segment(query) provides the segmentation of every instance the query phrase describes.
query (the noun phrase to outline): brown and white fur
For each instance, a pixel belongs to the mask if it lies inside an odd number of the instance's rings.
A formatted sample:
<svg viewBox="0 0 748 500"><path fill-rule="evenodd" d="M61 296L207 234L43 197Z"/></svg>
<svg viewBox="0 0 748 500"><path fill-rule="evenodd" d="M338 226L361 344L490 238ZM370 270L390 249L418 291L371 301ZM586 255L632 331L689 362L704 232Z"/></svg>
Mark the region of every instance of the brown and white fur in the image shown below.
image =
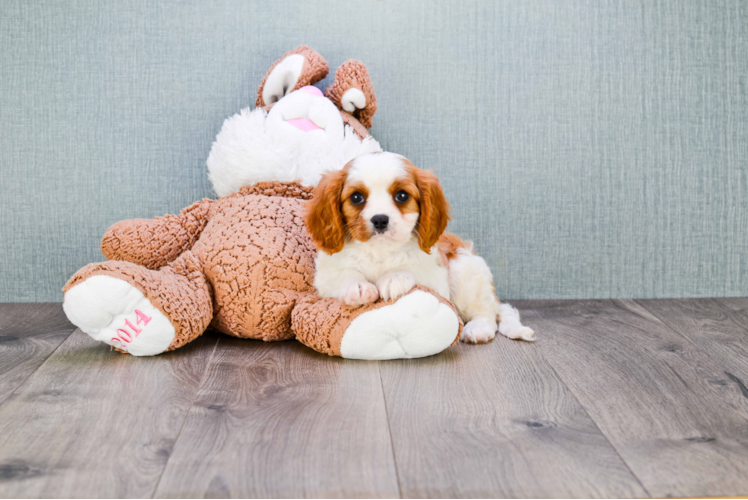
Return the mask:
<svg viewBox="0 0 748 500"><path fill-rule="evenodd" d="M520 323L518 311L507 304L501 304L496 296L491 272L484 260L473 253L472 244L444 231L449 220L450 209L437 178L433 173L416 168L412 163L400 155L385 152L361 155L347 163L343 169L325 174L316 189L307 211L307 227L319 250L316 259L315 286L320 297L338 298L348 305L356 306L371 303L378 299L395 300L417 285L427 286L453 303L465 324L460 340L471 343L484 343L493 339L497 330L508 338L534 340L534 332Z"/></svg>

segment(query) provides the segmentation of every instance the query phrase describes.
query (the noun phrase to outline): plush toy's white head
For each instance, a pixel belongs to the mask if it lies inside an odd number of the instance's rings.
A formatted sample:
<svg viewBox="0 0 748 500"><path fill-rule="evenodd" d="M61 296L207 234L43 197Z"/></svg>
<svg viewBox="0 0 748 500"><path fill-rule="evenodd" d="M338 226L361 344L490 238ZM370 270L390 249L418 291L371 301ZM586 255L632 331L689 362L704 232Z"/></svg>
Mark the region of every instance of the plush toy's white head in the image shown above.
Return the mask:
<svg viewBox="0 0 748 500"><path fill-rule="evenodd" d="M365 110L366 104L376 106L376 99L368 103L362 91L349 84L341 98L337 99L333 88L338 82L329 88L327 97L318 89L310 85L298 86L320 74L310 77L303 70L311 71L309 60L318 55L305 47L300 47L301 53L286 55L271 68L260 89L257 108L253 110L245 109L225 121L213 145L207 161L210 179L218 196L224 196L237 191L243 187L265 181L287 182L298 181L307 186L315 186L325 172L342 169L348 161L362 154L381 151L378 142L367 134L356 118L340 108L355 106L355 110ZM299 62L302 53L306 58Z"/></svg>

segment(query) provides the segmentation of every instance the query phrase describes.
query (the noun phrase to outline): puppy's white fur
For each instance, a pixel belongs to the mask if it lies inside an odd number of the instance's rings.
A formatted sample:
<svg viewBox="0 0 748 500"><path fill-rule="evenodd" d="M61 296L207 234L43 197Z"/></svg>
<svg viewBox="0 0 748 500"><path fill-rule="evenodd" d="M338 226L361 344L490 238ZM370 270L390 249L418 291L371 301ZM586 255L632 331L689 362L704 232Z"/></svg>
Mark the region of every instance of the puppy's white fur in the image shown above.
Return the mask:
<svg viewBox="0 0 748 500"><path fill-rule="evenodd" d="M409 291L417 284L427 286L449 300L450 296L448 273L447 269L439 264L438 252L434 251L430 254L423 252L416 241L399 242L372 238L369 242L352 241L346 244L343 250L330 256L323 251L318 252L316 264L315 286L320 296L339 298L350 305L360 305L373 302L381 296L385 300L397 299ZM368 301L355 300L348 302L349 289L356 289L364 284L376 284L377 294L368 294ZM360 297L355 293L350 291L351 297Z"/></svg>
<svg viewBox="0 0 748 500"><path fill-rule="evenodd" d="M420 214L416 212L402 213L394 200L391 187L397 180L409 176L401 156L390 153L360 155L351 163L345 184L363 184L369 192L359 216L370 223L374 215L386 215L389 219L388 229L378 234L371 225L371 237L366 241L349 239L341 251L331 254L319 250L316 261L315 286L320 296L338 298L347 304L356 306L368 304L378 299L393 300L405 295L416 285L425 285L452 302L465 323L461 340L471 343L484 343L493 339L497 330L509 338L534 340L534 332L520 323L518 311L507 304L500 304L495 294L491 272L483 259L472 252L472 245L458 249L456 256L445 262L435 245L429 254L420 248L416 230ZM501 324L497 326L497 317L501 318Z"/></svg>

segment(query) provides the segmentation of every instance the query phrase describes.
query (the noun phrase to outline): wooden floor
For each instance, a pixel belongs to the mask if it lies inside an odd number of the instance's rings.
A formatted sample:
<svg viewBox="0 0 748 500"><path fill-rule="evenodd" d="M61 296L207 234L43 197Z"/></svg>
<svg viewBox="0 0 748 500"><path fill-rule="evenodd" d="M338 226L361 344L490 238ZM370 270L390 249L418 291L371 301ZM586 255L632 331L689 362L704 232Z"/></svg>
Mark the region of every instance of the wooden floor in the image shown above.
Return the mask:
<svg viewBox="0 0 748 500"><path fill-rule="evenodd" d="M633 301L541 301L517 303L526 324L537 330L537 344L498 339L485 346L458 345L435 357L410 361L360 362L324 357L293 341L273 344L239 340L210 333L182 350L153 358L136 358L110 351L67 323L59 304L0 304L0 497L602 497L731 496L748 494L748 298Z"/></svg>

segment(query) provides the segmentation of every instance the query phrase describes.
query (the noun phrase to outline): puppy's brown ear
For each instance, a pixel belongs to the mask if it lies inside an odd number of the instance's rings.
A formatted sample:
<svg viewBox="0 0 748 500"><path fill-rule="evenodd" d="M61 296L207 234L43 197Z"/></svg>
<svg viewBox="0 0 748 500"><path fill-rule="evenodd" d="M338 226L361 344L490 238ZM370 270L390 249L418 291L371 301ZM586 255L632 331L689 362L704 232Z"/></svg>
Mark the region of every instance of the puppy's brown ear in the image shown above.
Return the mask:
<svg viewBox="0 0 748 500"><path fill-rule="evenodd" d="M329 73L329 66L322 56L307 46L300 46L295 49L286 53L269 68L259 88L256 103L256 107L264 107L273 104L289 93L305 86L313 84L323 79Z"/></svg>
<svg viewBox="0 0 748 500"><path fill-rule="evenodd" d="M319 248L330 254L337 253L343 249L347 235L347 231L341 205L341 197L348 170L347 166L343 169L325 174L315 189L313 198L307 202L305 222L312 239Z"/></svg>
<svg viewBox="0 0 748 500"><path fill-rule="evenodd" d="M325 90L325 95L341 110L351 115L359 121L367 130L371 128L373 117L377 109L376 97L368 71L364 64L356 60L348 60L339 67L335 74L335 81Z"/></svg>
<svg viewBox="0 0 748 500"><path fill-rule="evenodd" d="M444 232L450 219L450 208L437 177L432 172L416 168L408 162L413 176L420 193L420 214L418 224L418 231L419 247L428 254Z"/></svg>

